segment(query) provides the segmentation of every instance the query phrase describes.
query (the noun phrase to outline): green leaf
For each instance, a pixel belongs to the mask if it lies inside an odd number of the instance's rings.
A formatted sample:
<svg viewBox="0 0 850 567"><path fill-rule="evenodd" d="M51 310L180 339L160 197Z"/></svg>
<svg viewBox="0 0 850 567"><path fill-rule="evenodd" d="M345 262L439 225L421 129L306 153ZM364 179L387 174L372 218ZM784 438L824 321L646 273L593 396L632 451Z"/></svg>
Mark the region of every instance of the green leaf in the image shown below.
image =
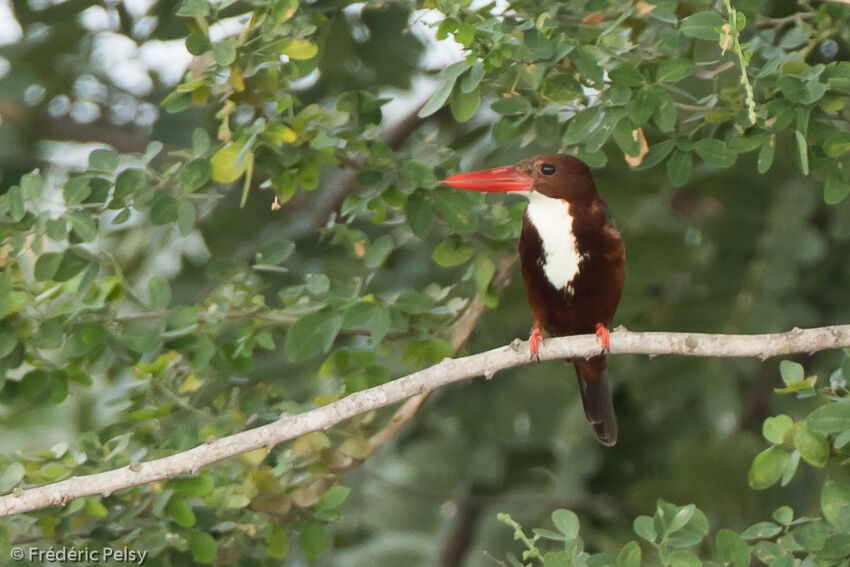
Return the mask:
<svg viewBox="0 0 850 567"><path fill-rule="evenodd" d="M295 250L295 244L289 240L272 240L264 245L257 254L257 262L272 265L279 265L289 258Z"/></svg>
<svg viewBox="0 0 850 567"><path fill-rule="evenodd" d="M675 146L675 140L671 139L668 139L650 146L649 151L639 165L636 166L632 169L639 171L651 168L658 164L672 151Z"/></svg>
<svg viewBox="0 0 850 567"><path fill-rule="evenodd" d="M293 60L308 60L314 58L318 53L318 47L316 44L306 40L293 40L283 51L283 53Z"/></svg>
<svg viewBox="0 0 850 567"><path fill-rule="evenodd" d="M491 109L495 112L502 115L518 115L528 113L530 109L530 105L528 101L525 97L518 95L513 95L508 97L500 99L491 105Z"/></svg>
<svg viewBox="0 0 850 567"><path fill-rule="evenodd" d="M208 36L202 33L196 33L190 33L186 38L185 42L186 48L192 55L199 56L207 52L211 49L211 45Z"/></svg>
<svg viewBox="0 0 850 567"><path fill-rule="evenodd" d="M323 525L315 522L307 522L302 528L299 537L299 546L305 556L309 560L313 560L317 558L323 553L329 542L329 538Z"/></svg>
<svg viewBox="0 0 850 567"><path fill-rule="evenodd" d="M451 231L458 233L470 233L477 230L479 221L476 207L479 202L480 197L471 191L448 190L430 192L430 197L434 203L436 213L445 221Z"/></svg>
<svg viewBox="0 0 850 567"><path fill-rule="evenodd" d="M790 460L789 454L783 449L776 447L772 447L758 454L753 461L749 471L748 478L749 486L757 490L768 488L780 480L786 467Z"/></svg>
<svg viewBox="0 0 850 567"><path fill-rule="evenodd" d="M653 118L656 124L662 132L671 132L675 127L678 116L678 112L672 98L665 93L659 97L658 106Z"/></svg>
<svg viewBox="0 0 850 567"><path fill-rule="evenodd" d="M296 12L299 6L299 0L277 0L272 11L272 14L277 24L281 24L289 20Z"/></svg>
<svg viewBox="0 0 850 567"><path fill-rule="evenodd" d="M236 50L234 45L230 40L226 39L213 44L213 57L217 65L224 67L230 66L235 61L236 55Z"/></svg>
<svg viewBox="0 0 850 567"><path fill-rule="evenodd" d="M186 193L191 193L201 188L210 180L212 173L212 168L209 160L199 158L186 163L181 169L178 178L179 183L182 189Z"/></svg>
<svg viewBox="0 0 850 567"><path fill-rule="evenodd" d="M633 523L633 530L638 536L649 542L655 542L658 536L654 523L654 518L643 515L636 518Z"/></svg>
<svg viewBox="0 0 850 567"><path fill-rule="evenodd" d="M96 238L98 233L95 221L89 213L81 210L70 210L67 215L72 227L74 234L83 242L90 242Z"/></svg>
<svg viewBox="0 0 850 567"><path fill-rule="evenodd" d="M798 149L799 157L802 171L804 175L809 175L809 169L808 146L805 136L799 130L795 130L795 137Z"/></svg>
<svg viewBox="0 0 850 567"><path fill-rule="evenodd" d="M757 166L759 174L763 174L769 170L773 162L776 138L776 134L771 134L764 143L763 143L759 152Z"/></svg>
<svg viewBox="0 0 850 567"><path fill-rule="evenodd" d="M215 486L215 482L212 477L206 474L200 474L196 476L190 476L175 478L168 481L168 487L174 491L174 494L185 497L202 497L211 493Z"/></svg>
<svg viewBox="0 0 850 567"><path fill-rule="evenodd" d="M741 537L748 540L757 539L767 539L772 538L781 533L781 527L772 522L763 521L755 524L746 529L741 535Z"/></svg>
<svg viewBox="0 0 850 567"><path fill-rule="evenodd" d="M194 530L189 535L189 548L195 561L205 564L212 564L217 559L217 544L214 538L206 532Z"/></svg>
<svg viewBox="0 0 850 567"><path fill-rule="evenodd" d="M18 222L23 219L26 213L24 198L20 186L15 185L9 188L6 194L8 202L10 215L13 221L14 222Z"/></svg>
<svg viewBox="0 0 850 567"><path fill-rule="evenodd" d="M116 170L119 164L119 155L111 150L98 149L91 152L89 156L88 165L90 170L100 173L104 173L111 174Z"/></svg>
<svg viewBox="0 0 850 567"><path fill-rule="evenodd" d="M150 295L151 305L151 309L163 309L167 307L171 300L171 289L168 281L162 275L154 275L150 280L148 284L148 290Z"/></svg>
<svg viewBox="0 0 850 567"><path fill-rule="evenodd" d="M177 217L176 221L180 234L184 236L188 235L194 229L196 218L195 208L191 202L184 200L178 201L177 210Z"/></svg>
<svg viewBox="0 0 850 567"><path fill-rule="evenodd" d="M717 534L715 541L715 545L717 550L719 559L725 563L734 567L748 567L750 564L750 550L748 545L744 539L736 533L727 529L721 529Z"/></svg>
<svg viewBox="0 0 850 567"><path fill-rule="evenodd" d="M548 100L560 103L564 103L577 99L582 93L582 88L579 82L570 73L553 73L548 76L543 84L542 96ZM522 111L526 111L519 102L516 107ZM546 120L553 120L553 117L545 117ZM501 105L497 108L503 108ZM506 104L504 108L507 109Z"/></svg>
<svg viewBox="0 0 850 567"><path fill-rule="evenodd" d="M826 204L831 205L837 204L844 200L850 193L850 185L840 174L832 173L828 177L824 186L824 200Z"/></svg>
<svg viewBox="0 0 850 567"><path fill-rule="evenodd" d="M348 487L336 484L327 490L322 496L317 505L317 509L323 509L338 508L348 497L351 491Z"/></svg>
<svg viewBox="0 0 850 567"><path fill-rule="evenodd" d="M786 415L782 414L777 416L768 418L764 421L762 429L763 435L767 440L774 444L779 445L784 442L784 437L789 430L794 426L793 419Z"/></svg>
<svg viewBox="0 0 850 567"><path fill-rule="evenodd" d="M615 85L627 87L636 87L642 85L646 80L643 74L633 65L629 63L621 63L609 72L609 76Z"/></svg>
<svg viewBox="0 0 850 567"><path fill-rule="evenodd" d="M437 74L435 78L439 82L440 86L432 95L419 111L417 115L421 118L429 116L441 108L449 98L453 90L454 85L457 79L469 66L464 62L460 61L450 65Z"/></svg>
<svg viewBox="0 0 850 567"><path fill-rule="evenodd" d="M100 502L98 498L92 497L86 497L84 503L84 505L87 512L92 515L101 518L105 518L109 513L106 507Z"/></svg>
<svg viewBox="0 0 850 567"><path fill-rule="evenodd" d="M809 430L820 434L827 435L850 429L850 404L833 402L819 408L810 414L806 420Z"/></svg>
<svg viewBox="0 0 850 567"><path fill-rule="evenodd" d="M805 376L803 367L798 363L787 360L782 360L779 365L780 374L786 386L804 380Z"/></svg>
<svg viewBox="0 0 850 567"><path fill-rule="evenodd" d="M443 267L453 267L464 263L470 259L475 252L475 248L462 244L457 239L449 239L441 242L434 250L432 254L432 258L434 262Z"/></svg>
<svg viewBox="0 0 850 567"><path fill-rule="evenodd" d="M12 462L3 467L2 472L0 472L0 493L4 493L14 488L23 480L25 473L25 469L23 465L16 462Z"/></svg>
<svg viewBox="0 0 850 567"><path fill-rule="evenodd" d="M92 190L90 183L90 178L81 176L70 178L65 182L63 189L63 195L67 206L72 207L76 206L84 202L87 197L91 194Z"/></svg>
<svg viewBox="0 0 850 567"><path fill-rule="evenodd" d="M691 552L683 550L677 550L669 554L669 563L670 567L702 567L702 561L698 556Z"/></svg>
<svg viewBox="0 0 850 567"><path fill-rule="evenodd" d="M206 0L185 0L177 11L177 15L186 17L199 18L209 15L209 6Z"/></svg>
<svg viewBox="0 0 850 567"><path fill-rule="evenodd" d="M600 54L599 50L591 44L578 44L575 48L571 57L582 78L593 85L597 85L603 81L603 72L598 62Z"/></svg>
<svg viewBox="0 0 850 567"><path fill-rule="evenodd" d="M166 507L166 511L177 524L184 527L190 527L194 526L196 522L196 518L194 513L190 507L185 502L181 497L172 496L169 501Z"/></svg>
<svg viewBox="0 0 850 567"><path fill-rule="evenodd" d="M465 122L472 118L480 103L480 89L476 88L468 93L464 93L457 85L453 90L450 103L450 108L453 116L457 122Z"/></svg>
<svg viewBox="0 0 850 567"><path fill-rule="evenodd" d="M692 156L689 152L684 152L676 150L671 155L667 163L668 176L673 187L681 187L685 185L691 177L692 171L692 165L693 161Z"/></svg>
<svg viewBox="0 0 850 567"><path fill-rule="evenodd" d="M694 149L701 159L708 164L721 168L727 168L732 166L736 162L737 155L734 151L729 149L722 140L708 138L697 141L694 145Z"/></svg>
<svg viewBox="0 0 850 567"><path fill-rule="evenodd" d="M634 540L630 541L622 548L617 557L616 563L616 567L641 567L641 550L639 544Z"/></svg>
<svg viewBox="0 0 850 567"><path fill-rule="evenodd" d="M845 559L850 553L850 534L842 533L829 536L824 543L823 548L824 557L831 559Z"/></svg>
<svg viewBox="0 0 850 567"><path fill-rule="evenodd" d="M161 195L154 203L150 210L150 216L151 222L155 225L164 225L176 221L178 213L178 204L176 199L169 195Z"/></svg>
<svg viewBox="0 0 850 567"><path fill-rule="evenodd" d="M381 266L395 247L395 243L392 236L386 234L379 237L373 242L368 247L364 258L364 262L367 268L371 269L375 269Z"/></svg>
<svg viewBox="0 0 850 567"><path fill-rule="evenodd" d="M837 132L830 135L823 143L823 149L827 156L831 158L839 157L850 151L850 133L844 132Z"/></svg>
<svg viewBox="0 0 850 567"><path fill-rule="evenodd" d="M804 524L796 528L793 532L794 541L807 551L812 552L821 550L830 534L828 525L821 520Z"/></svg>
<svg viewBox="0 0 850 567"><path fill-rule="evenodd" d="M656 74L656 81L660 82L675 83L693 74L695 67L693 61L685 59L671 59L662 61Z"/></svg>
<svg viewBox="0 0 850 567"><path fill-rule="evenodd" d="M712 11L701 11L682 19L679 28L680 32L689 37L711 41L719 41L721 37L719 29L725 22L718 12Z"/></svg>
<svg viewBox="0 0 850 567"><path fill-rule="evenodd" d="M495 266L492 260L487 256L483 254L479 254L476 256L475 269L476 293L483 297L487 295L489 285L495 273Z"/></svg>
<svg viewBox="0 0 850 567"><path fill-rule="evenodd" d="M551 513L551 519L557 530L565 536L567 540L573 540L578 537L579 529L579 520L576 514L570 510L562 509L558 509Z"/></svg>
<svg viewBox="0 0 850 567"><path fill-rule="evenodd" d="M827 89L827 85L815 79L806 81L796 77L788 76L782 76L777 81L777 85L785 97L792 102L804 105L809 105L813 104L822 98Z"/></svg>
<svg viewBox="0 0 850 567"><path fill-rule="evenodd" d="M428 192L423 190L417 190L408 197L406 202L405 209L409 226L415 235L421 238L428 236L433 226L435 215L430 201L428 197Z"/></svg>
<svg viewBox="0 0 850 567"><path fill-rule="evenodd" d="M321 295L327 292L330 288L330 279L323 273L308 273L305 277L305 287L308 292L313 295Z"/></svg>
<svg viewBox="0 0 850 567"><path fill-rule="evenodd" d="M267 551L268 556L280 560L285 558L288 552L289 546L289 537L285 528L281 525L277 523L271 523L269 532L266 537Z"/></svg>
<svg viewBox="0 0 850 567"><path fill-rule="evenodd" d="M157 326L151 324L145 321L132 321L124 327L121 332L120 339L124 345L131 350L139 354L146 353L156 348L159 342L161 329Z"/></svg>
<svg viewBox="0 0 850 567"><path fill-rule="evenodd" d="M823 517L830 523L834 525L838 525L842 510L846 507L850 505L850 485L845 484L832 481L826 481L822 488L820 500Z"/></svg>
<svg viewBox="0 0 850 567"><path fill-rule="evenodd" d="M78 274L90 264L87 253L83 252L80 248L75 247L66 250L56 271L51 278L55 281L62 282L69 280Z"/></svg>
<svg viewBox="0 0 850 567"><path fill-rule="evenodd" d="M694 515L697 507L693 504L690 504L679 509L673 517L667 529L667 533L672 534L685 527Z"/></svg>
<svg viewBox="0 0 850 567"><path fill-rule="evenodd" d="M782 525L789 525L792 521L794 517L793 509L788 506L781 506L773 513L772 518Z"/></svg>
<svg viewBox="0 0 850 567"><path fill-rule="evenodd" d="M328 351L333 343L342 325L343 315L338 313L324 312L318 312L303 316L293 325L288 330L284 346L287 359L291 362L301 362L320 354Z"/></svg>
<svg viewBox="0 0 850 567"><path fill-rule="evenodd" d="M482 63L480 61L476 63L465 72L460 82L460 88L463 93L469 93L477 89L481 81L485 75L485 71Z"/></svg>
<svg viewBox="0 0 850 567"><path fill-rule="evenodd" d="M52 279L56 273L62 260L64 253L52 252L47 252L40 255L36 261L34 268L34 276L37 281L47 281Z"/></svg>
<svg viewBox="0 0 850 567"><path fill-rule="evenodd" d="M244 152L240 161L240 156L243 152L244 147L244 143L232 143L219 149L214 155L210 161L212 167L211 176L214 181L221 183L231 183L237 180L246 172L253 161L253 151Z"/></svg>
<svg viewBox="0 0 850 567"><path fill-rule="evenodd" d="M199 127L194 130L192 138L192 144L193 152L197 157L205 154L209 151L211 144L211 140L209 135L204 129Z"/></svg>
<svg viewBox="0 0 850 567"><path fill-rule="evenodd" d="M544 554L542 560L543 567L569 567L572 563L567 552L562 550L558 552L551 551Z"/></svg>
<svg viewBox="0 0 850 567"><path fill-rule="evenodd" d="M525 31L523 37L525 44L534 55L542 59L548 59L554 55L554 47L551 41L546 35L535 28L530 29Z"/></svg>
<svg viewBox="0 0 850 567"><path fill-rule="evenodd" d="M122 201L142 188L145 182L144 171L137 169L126 169L119 174L115 183L115 187L114 198L120 201Z"/></svg>

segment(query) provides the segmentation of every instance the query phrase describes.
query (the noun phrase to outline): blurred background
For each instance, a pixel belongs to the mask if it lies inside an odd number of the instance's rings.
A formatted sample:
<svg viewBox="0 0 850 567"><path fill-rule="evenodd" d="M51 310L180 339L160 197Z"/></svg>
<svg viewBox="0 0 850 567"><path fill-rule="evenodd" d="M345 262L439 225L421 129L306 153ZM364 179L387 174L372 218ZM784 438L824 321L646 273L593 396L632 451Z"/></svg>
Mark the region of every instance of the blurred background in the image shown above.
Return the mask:
<svg viewBox="0 0 850 567"><path fill-rule="evenodd" d="M477 353L529 335L531 317L517 265L504 288L490 280L495 267L514 250L523 201L515 197L461 195L435 182L449 173L513 163L526 156L571 148L563 123L578 111L547 115L536 103L524 130L489 106L509 92L505 67L488 69L477 113L463 121L446 106L425 117L420 108L447 81L444 70L477 49L438 29L445 18L480 15L476 38L512 36L507 22L482 31L490 14L511 13L510 27L546 14L563 25L600 29L612 24L634 39L666 26L636 13L615 21L628 4L587 0L562 11L545 3L484 4L331 1L271 3L296 19L275 16L297 31L267 31L260 2L219 2L206 11L195 2L136 0L97 2L34 0L0 3L0 194L22 184L21 177L36 169L45 185L40 199L26 203L34 219L65 218L69 178L93 175L95 149L122 156L109 181L143 155L150 187L166 191L191 159L213 163L198 188L175 190L195 211L188 228L142 204L117 222L121 209L89 207L97 216L91 241L70 221L58 249L88 241L99 304L78 311L57 301L83 301L68 286L3 320L23 344L4 359L0 409L0 451L9 462L27 454L27 481L42 482L160 456L193 446L210 434L227 434L411 372L450 355L451 326L479 292L488 304L460 352ZM818 403L779 394L778 361L620 356L608 359L621 440L610 450L597 443L583 415L572 367L556 362L530 365L443 388L431 395L401 432L375 450L331 452L325 445L277 448L263 463L235 460L209 468L217 487L248 495L241 505L186 495L200 529L215 534L219 563L235 558L253 536L221 523L268 525L270 517L288 530L302 531L321 492L337 480L351 489L340 520L327 524L327 545L315 565L495 565L515 544L495 514L506 511L526 526L543 526L556 507L578 513L588 549L613 552L629 537L635 516L654 512L656 499L699 506L716 528L744 529L785 502L800 515L817 512L821 480L846 478L841 466L801 467L789 485L756 492L746 482L753 457L769 445L760 435L764 419L783 412L799 419ZM614 322L631 330L761 333L850 322L850 200L825 205L819 168L828 158L812 149L811 174L801 172L798 143L791 129L776 132L773 166L761 174L758 152L742 153L723 169L697 160L684 183L670 183L669 167L631 168L612 138L591 156L594 179L627 246L626 289ZM161 486L134 492L141 515L130 518L104 498L110 525L96 512L77 522L54 509L4 526L6 540L138 538L130 529L151 522L159 566L191 564L190 546L156 503ZM806 49L807 63L847 59L846 25L826 49L811 17L774 21L808 10L791 3L750 0L735 5L750 16L752 35L774 26L777 40L793 28L810 34L785 46L788 53ZM277 114L299 137L311 131L301 110L316 103L328 121L345 109L349 120L326 146L318 135L260 147ZM293 322L310 313L328 314L332 343L297 354ZM319 57L279 56L263 59L262 49L306 30L309 19ZM225 179L217 150L230 144L256 163L243 207L243 178ZM379 431L392 412L393 407L328 433L333 448ZM841 351L792 358L824 384L846 358ZM23 392L28 373L51 365L63 373L65 392ZM49 288L32 287L34 258L13 260L6 251L2 263L10 278L19 270L34 298ZM707 122L698 111L665 134L644 126L650 146ZM139 312L164 325L137 329L148 342L136 349L125 329ZM703 62L722 57L705 41L676 48ZM80 321L98 326L91 348L71 345ZM61 326L59 343L42 352L46 320ZM306 485L315 491L268 510L257 497L284 501ZM670 3L680 17L712 6L703 2ZM736 86L734 70L694 90ZM434 257L444 241L465 257L459 262ZM307 564L293 537L286 564ZM257 471L265 471L280 484L266 495ZM600 93L582 82L578 97L590 104ZM205 36L215 48L193 47L189 34ZM278 60L280 86L263 86ZM237 64L215 45L237 45ZM518 55L515 72L535 73ZM234 64L250 84L239 91ZM123 290L110 297L108 275ZM719 137L738 135L721 123ZM151 295L168 288L164 303ZM600 22L580 20L600 12Z"/></svg>

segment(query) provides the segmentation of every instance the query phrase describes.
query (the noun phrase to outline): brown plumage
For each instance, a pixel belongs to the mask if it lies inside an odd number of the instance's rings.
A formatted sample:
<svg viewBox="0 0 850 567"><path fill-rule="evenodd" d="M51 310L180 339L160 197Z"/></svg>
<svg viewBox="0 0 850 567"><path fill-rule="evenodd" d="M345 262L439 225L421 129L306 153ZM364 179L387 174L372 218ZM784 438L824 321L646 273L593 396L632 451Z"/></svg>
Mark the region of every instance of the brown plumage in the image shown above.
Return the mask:
<svg viewBox="0 0 850 567"><path fill-rule="evenodd" d="M607 348L608 332L623 290L625 252L619 233L608 221L606 203L599 197L588 166L573 156L558 154L533 156L512 166L453 176L442 182L458 188L496 192L517 192L527 197L530 203L524 214L519 246L522 275L533 316L532 352L536 352L543 330L555 336L597 333ZM606 356L601 355L587 359L573 359L586 416L600 441L607 446L615 445L617 438L617 425L607 379Z"/></svg>

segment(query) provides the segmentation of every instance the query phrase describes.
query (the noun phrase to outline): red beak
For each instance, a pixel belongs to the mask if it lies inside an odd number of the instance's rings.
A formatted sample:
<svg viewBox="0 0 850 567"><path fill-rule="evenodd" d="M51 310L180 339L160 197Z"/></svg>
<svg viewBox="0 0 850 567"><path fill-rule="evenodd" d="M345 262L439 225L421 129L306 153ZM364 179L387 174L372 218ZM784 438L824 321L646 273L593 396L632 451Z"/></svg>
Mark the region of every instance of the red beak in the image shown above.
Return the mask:
<svg viewBox="0 0 850 567"><path fill-rule="evenodd" d="M531 191L535 179L514 166L504 166L495 168L456 175L441 180L442 183L456 188L484 192L500 192Z"/></svg>

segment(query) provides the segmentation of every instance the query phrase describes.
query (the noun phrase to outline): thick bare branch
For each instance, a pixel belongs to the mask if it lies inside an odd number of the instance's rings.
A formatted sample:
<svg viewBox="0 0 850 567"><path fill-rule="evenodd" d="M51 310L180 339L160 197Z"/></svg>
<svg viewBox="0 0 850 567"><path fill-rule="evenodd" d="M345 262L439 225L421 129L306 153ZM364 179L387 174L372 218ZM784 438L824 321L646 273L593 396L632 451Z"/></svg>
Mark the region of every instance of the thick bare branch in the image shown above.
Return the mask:
<svg viewBox="0 0 850 567"><path fill-rule="evenodd" d="M269 448L313 431L325 430L357 415L380 408L461 380L483 375L492 376L496 371L530 363L528 342L516 341L510 345L467 357L445 360L433 366L373 388L354 393L331 404L296 415L284 415L276 422L220 439L215 439L185 452L143 463L134 462L126 467L24 490L0 497L0 517L67 503L76 498L98 494L109 494L121 489L187 474L196 474L202 467L239 454L264 447ZM724 335L712 334L614 331L611 335L610 354L678 355L712 357L756 357L764 359L774 356L850 347L850 324L762 335ZM593 356L599 353L599 345L594 335L546 339L539 354L542 360Z"/></svg>

